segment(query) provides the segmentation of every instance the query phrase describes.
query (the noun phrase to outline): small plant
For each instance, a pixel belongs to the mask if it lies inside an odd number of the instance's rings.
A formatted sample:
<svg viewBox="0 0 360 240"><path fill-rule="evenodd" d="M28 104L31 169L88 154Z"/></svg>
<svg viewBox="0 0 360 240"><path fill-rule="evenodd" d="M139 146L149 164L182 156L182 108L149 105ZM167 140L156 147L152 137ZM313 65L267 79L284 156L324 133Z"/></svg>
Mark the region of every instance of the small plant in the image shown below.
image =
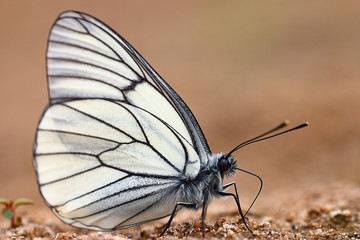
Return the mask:
<svg viewBox="0 0 360 240"><path fill-rule="evenodd" d="M22 205L30 205L34 203L29 199L24 198L20 198L14 201L15 200L9 200L2 198L0 198L0 205L4 205L4 209L2 210L2 214L5 218L10 219L11 223L11 228L14 228L20 225L21 223L21 217L15 217L15 212L16 208Z"/></svg>

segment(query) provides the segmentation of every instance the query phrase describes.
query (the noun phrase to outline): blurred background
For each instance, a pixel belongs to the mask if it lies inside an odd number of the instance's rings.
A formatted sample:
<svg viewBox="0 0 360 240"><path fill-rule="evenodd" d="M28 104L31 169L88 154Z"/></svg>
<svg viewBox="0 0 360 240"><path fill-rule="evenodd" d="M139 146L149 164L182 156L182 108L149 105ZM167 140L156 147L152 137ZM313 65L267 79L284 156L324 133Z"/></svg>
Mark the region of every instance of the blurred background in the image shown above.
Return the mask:
<svg viewBox="0 0 360 240"><path fill-rule="evenodd" d="M360 185L360 5L359 1L318 1L314 2L292 1L145 1L38 1L19 1L1 0L0 8L0 197L10 198L25 197L33 199L38 207L45 206L38 192L32 161L32 146L38 121L47 102L45 55L48 33L54 21L61 12L67 10L83 11L104 21L129 41L176 91L181 95L196 116L205 134L213 152L228 152L239 143L266 131L288 118L293 126L309 120L310 127L267 141L249 146L235 153L239 167L260 175L264 181L264 192L261 198L266 201L266 195L278 189L297 189L340 182ZM236 176L241 198L251 199L257 191L258 183L256 179L238 172Z"/></svg>

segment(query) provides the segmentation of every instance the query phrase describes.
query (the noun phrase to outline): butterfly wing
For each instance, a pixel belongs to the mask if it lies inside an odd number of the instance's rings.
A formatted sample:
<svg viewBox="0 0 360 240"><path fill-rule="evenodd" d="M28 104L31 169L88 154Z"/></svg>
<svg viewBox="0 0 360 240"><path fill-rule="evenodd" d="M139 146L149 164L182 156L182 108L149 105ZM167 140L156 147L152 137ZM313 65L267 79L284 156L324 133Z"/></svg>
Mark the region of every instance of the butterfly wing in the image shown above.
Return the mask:
<svg viewBox="0 0 360 240"><path fill-rule="evenodd" d="M56 21L50 33L47 55L47 68L50 103L40 121L34 146L34 165L41 194L50 208L65 222L74 226L100 230L110 230L132 226L169 215L177 202L182 200L177 193L181 179L192 179L196 177L201 167L207 160L208 147L201 131L195 119L185 104L171 88L166 84L137 52L122 38L98 20L85 14L76 12L64 12Z"/></svg>

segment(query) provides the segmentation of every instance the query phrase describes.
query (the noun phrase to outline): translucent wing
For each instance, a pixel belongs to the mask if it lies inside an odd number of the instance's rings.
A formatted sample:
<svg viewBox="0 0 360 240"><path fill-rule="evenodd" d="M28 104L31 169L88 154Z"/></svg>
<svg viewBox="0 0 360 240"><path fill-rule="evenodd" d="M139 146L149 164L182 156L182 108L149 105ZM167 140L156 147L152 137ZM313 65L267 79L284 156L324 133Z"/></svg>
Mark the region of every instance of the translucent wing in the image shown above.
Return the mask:
<svg viewBox="0 0 360 240"><path fill-rule="evenodd" d="M178 201L183 201L178 193L180 181L195 179L202 165L207 162L207 155L210 151L201 130L192 114L186 105L172 89L166 84L137 52L122 38L101 22L85 14L76 12L64 12L56 21L50 33L47 56L47 65L50 102L40 121L34 146L34 164L41 193L49 207L65 222L74 226L103 230L110 230L132 226L169 215Z"/></svg>

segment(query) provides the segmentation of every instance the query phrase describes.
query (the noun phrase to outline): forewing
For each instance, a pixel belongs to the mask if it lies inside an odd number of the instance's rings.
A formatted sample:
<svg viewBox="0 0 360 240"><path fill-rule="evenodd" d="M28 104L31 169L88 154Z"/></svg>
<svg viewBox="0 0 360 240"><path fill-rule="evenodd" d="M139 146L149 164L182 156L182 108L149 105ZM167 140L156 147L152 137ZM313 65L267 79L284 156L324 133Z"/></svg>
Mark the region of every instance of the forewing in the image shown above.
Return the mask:
<svg viewBox="0 0 360 240"><path fill-rule="evenodd" d="M77 12L65 12L58 18L51 31L49 39L47 58L50 103L73 99L81 99L98 98L124 101L145 109L156 115L179 133L187 141L192 145L198 154L202 165L208 161L209 148L205 138L195 118L188 107L176 93L155 71L129 43L110 28L100 21L88 15Z"/></svg>

